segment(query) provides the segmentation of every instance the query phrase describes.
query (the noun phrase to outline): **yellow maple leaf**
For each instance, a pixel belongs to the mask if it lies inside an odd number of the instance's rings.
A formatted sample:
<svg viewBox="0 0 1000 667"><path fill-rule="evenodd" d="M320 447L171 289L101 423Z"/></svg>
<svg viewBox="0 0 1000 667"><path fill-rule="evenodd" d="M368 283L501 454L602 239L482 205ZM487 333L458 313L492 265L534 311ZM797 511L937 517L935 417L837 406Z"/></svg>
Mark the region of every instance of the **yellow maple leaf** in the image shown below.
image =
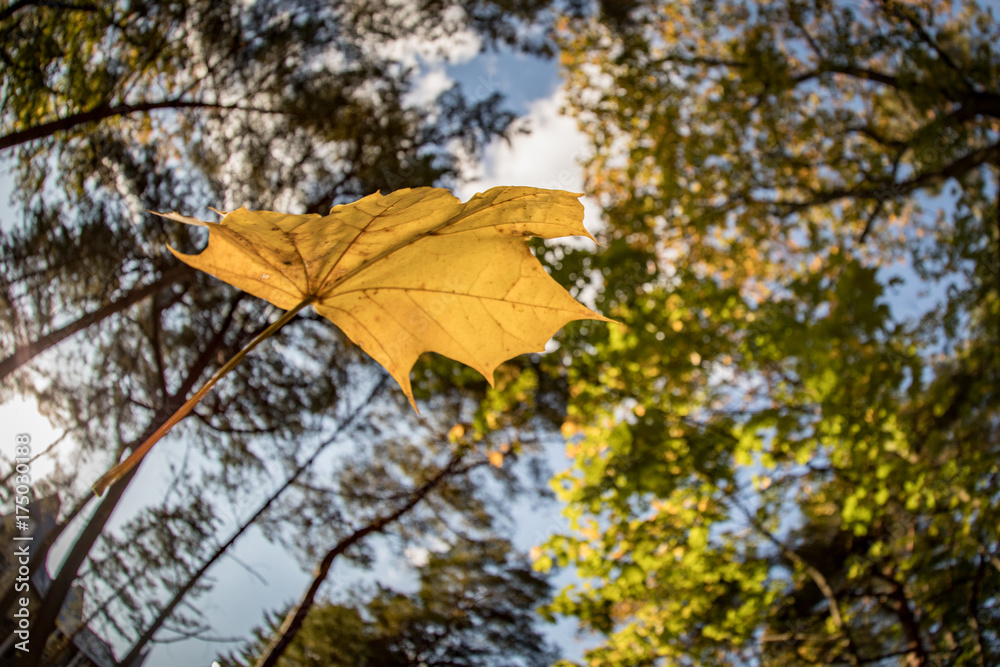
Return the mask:
<svg viewBox="0 0 1000 667"><path fill-rule="evenodd" d="M368 196L354 203L334 207L328 215L297 215L241 209L226 214L220 223L209 223L171 214L167 217L209 227L209 246L197 256L171 251L182 261L289 311L307 300L393 375L414 407L409 373L422 352L437 352L478 370L492 384L494 370L503 362L523 353L542 351L547 340L567 322L580 319L609 320L576 302L543 268L524 242L526 236L550 238L577 235L591 237L582 224L583 209L576 194L528 187L495 187L463 203L444 189L424 187Z"/></svg>
<svg viewBox="0 0 1000 667"><path fill-rule="evenodd" d="M298 215L241 209L226 214L218 224L174 213L160 214L168 219L209 228L209 241L205 251L193 256L170 250L182 261L289 311L240 351L124 461L107 472L93 486L98 494L140 462L154 444L185 416L203 396L253 348L310 304L390 372L416 410L409 375L413 365L423 352L437 352L468 365L482 373L492 385L494 371L502 362L525 352L542 351L547 340L567 322L580 319L611 321L576 302L543 268L524 242L526 237L554 238L577 235L591 237L582 224L583 210L578 194L527 187L495 187L463 204L446 190L426 187L368 196L354 203L334 207L328 215Z"/></svg>

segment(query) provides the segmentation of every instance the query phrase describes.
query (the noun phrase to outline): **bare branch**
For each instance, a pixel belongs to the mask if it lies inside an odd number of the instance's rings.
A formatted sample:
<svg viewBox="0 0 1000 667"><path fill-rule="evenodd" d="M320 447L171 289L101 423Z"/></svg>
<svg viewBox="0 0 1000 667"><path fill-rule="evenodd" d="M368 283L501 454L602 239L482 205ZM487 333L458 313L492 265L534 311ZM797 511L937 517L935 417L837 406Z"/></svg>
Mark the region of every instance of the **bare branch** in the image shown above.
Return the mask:
<svg viewBox="0 0 1000 667"><path fill-rule="evenodd" d="M23 346L18 346L11 355L0 361L0 380L37 356L78 332L115 314L120 312L165 288L193 274L193 270L186 265L180 264L165 272L157 281L133 290L123 297L97 310L87 314L70 323Z"/></svg>
<svg viewBox="0 0 1000 667"><path fill-rule="evenodd" d="M166 109L178 110L183 109L218 110L251 112L255 113L289 115L286 111L239 105L232 105L185 100L161 100L163 101L136 103L137 104L104 105L22 130L15 131L0 137L0 151L35 140L51 136L56 133L73 129L88 124L96 123L111 118Z"/></svg>
<svg viewBox="0 0 1000 667"><path fill-rule="evenodd" d="M335 559L351 547L370 535L380 533L410 511L447 477L455 473L455 469L469 450L463 447L454 453L449 461L442 469L414 491L409 501L391 513L377 518L343 539L327 553L314 571L313 579L298 603L287 614L277 635L256 663L256 667L274 667L297 634L314 603L316 594L329 572Z"/></svg>

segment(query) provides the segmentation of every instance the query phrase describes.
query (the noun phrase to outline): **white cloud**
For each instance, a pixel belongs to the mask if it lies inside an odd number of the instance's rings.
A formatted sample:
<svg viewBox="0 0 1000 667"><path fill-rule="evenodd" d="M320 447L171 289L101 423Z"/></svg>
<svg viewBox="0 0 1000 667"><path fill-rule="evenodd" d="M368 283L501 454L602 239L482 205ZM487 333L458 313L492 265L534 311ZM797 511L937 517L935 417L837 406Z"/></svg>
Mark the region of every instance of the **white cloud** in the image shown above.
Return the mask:
<svg viewBox="0 0 1000 667"><path fill-rule="evenodd" d="M430 551L427 548L419 546L409 546L404 549L404 554L410 564L415 567L423 567L428 563Z"/></svg>
<svg viewBox="0 0 1000 667"><path fill-rule="evenodd" d="M10 231L15 228L20 221L19 215L15 209L11 204L11 199L15 186L13 172L14 164L9 158L4 158L0 160L0 231L5 233Z"/></svg>
<svg viewBox="0 0 1000 667"><path fill-rule="evenodd" d="M583 191L582 161L589 153L589 140L578 128L575 120L559 113L564 104L564 92L561 87L549 97L533 102L526 118L531 134L513 136L510 143L500 140L494 141L486 150L482 163L467 167L467 180L457 188L456 194L464 201L475 194L496 186L507 185L519 185L562 190L579 193ZM585 196L582 200L585 209L584 224L592 233L601 228L600 208L596 201ZM590 241L583 241L589 247L594 247Z"/></svg>
<svg viewBox="0 0 1000 667"><path fill-rule="evenodd" d="M424 106L429 105L443 92L451 88L455 81L446 74L443 64L438 63L419 76L413 89L407 95L404 102L408 106Z"/></svg>
<svg viewBox="0 0 1000 667"><path fill-rule="evenodd" d="M415 34L390 41L371 40L366 46L372 52L402 64L407 67L419 67L422 61L426 63L447 62L453 64L469 61L481 52L482 40L476 32L462 26L465 20L464 11L461 7L453 6L437 16L437 30L433 30L429 39L427 34ZM380 9L384 15L392 15L393 24L404 26L409 24L416 25L420 23L420 10L412 0L398 0L387 4Z"/></svg>
<svg viewBox="0 0 1000 667"><path fill-rule="evenodd" d="M32 398L14 396L0 406L0 447L4 454L2 468L12 465L14 446L18 435L28 439L29 457L39 455L62 436L62 432L54 427L48 419L40 414L37 402ZM55 470L54 457L45 455L32 463L30 476L34 480L44 478ZM73 444L64 440L54 452L60 454L73 449Z"/></svg>

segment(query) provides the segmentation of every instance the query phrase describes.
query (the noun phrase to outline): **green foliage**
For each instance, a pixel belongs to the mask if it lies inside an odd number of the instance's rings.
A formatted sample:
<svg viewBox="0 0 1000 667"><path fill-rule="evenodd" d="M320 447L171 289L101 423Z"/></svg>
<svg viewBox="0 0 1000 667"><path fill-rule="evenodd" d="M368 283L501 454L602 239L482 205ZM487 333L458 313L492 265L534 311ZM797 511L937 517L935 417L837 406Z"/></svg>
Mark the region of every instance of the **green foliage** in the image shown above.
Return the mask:
<svg viewBox="0 0 1000 667"><path fill-rule="evenodd" d="M573 112L593 142L587 185L605 207L604 251L592 257L567 256L561 271L603 284L596 306L625 325L598 342L586 324L565 345L572 355L566 435L573 466L553 481L572 528L548 541L536 566L573 565L583 580L560 593L548 613L572 616L606 636L585 664L992 664L1000 659L1000 486L1000 395L1000 232L996 199L1000 160L999 25L974 3L778 3L648 3L605 24L595 18L565 23L563 60ZM942 306L914 313L898 292L897 274L924 285Z"/></svg>

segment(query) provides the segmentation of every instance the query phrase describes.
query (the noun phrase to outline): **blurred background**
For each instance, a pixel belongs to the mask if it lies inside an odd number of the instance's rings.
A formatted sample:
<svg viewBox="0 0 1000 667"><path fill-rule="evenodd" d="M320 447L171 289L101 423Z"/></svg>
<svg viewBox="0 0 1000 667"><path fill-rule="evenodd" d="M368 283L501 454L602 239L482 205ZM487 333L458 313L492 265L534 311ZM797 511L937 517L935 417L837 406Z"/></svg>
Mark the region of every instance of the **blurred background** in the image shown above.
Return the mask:
<svg viewBox="0 0 1000 667"><path fill-rule="evenodd" d="M994 3L926 0L828 2L447 0L0 2L0 457L0 610L0 662L21 665L407 665L994 665L1000 663L1000 38ZM305 311L247 358L130 474L97 499L89 485L158 428L186 397L281 312L175 260L165 246L195 254L207 243L204 231L152 216L151 209L211 218L209 207L320 213L375 192L434 185L466 198L495 185L525 185L584 193L587 226L601 245L577 239L529 242L550 273L584 302L618 323L572 322L540 353L516 358L497 371L495 389L472 370L430 354L413 369L418 415L392 380L328 321ZM22 602L15 537L30 537L29 605ZM17 477L16 459L20 433L29 437L30 481ZM16 612L30 613L30 652L20 651ZM307 611L291 631L281 623L296 604ZM14 501L28 490L30 515L16 515Z"/></svg>

